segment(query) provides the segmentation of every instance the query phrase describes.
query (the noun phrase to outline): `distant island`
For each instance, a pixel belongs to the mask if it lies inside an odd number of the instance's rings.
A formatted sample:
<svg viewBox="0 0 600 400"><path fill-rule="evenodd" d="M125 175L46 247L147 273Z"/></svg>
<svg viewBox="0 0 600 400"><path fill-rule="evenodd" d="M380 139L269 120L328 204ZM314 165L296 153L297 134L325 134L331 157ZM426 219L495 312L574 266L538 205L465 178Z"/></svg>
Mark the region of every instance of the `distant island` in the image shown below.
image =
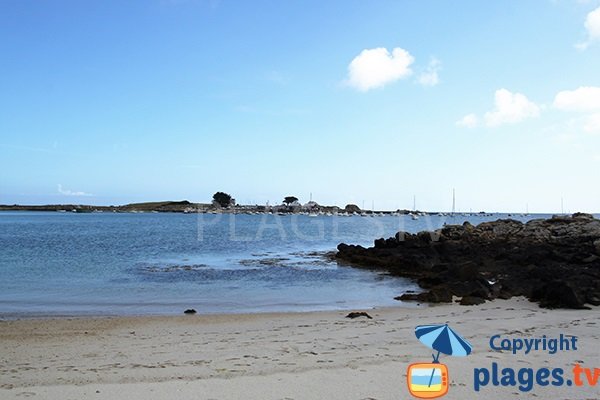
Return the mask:
<svg viewBox="0 0 600 400"><path fill-rule="evenodd" d="M132 203L123 205L114 205L106 206L79 204L18 205L0 205L0 211L41 211L87 213L97 212L132 213L186 213L241 214L276 214L281 215L296 214L319 215L334 215L349 216L353 215L366 216L399 215L410 215L415 218L426 215L448 215L452 213L434 212L427 212L416 210L399 209L394 211L386 210L365 210L354 204L348 204L344 207L319 204L311 200L304 204L300 203L296 196L285 196L281 204L273 205L268 204L262 205L247 205L237 204L232 196L223 192L216 192L211 203L195 203L187 200ZM468 214L491 215L484 212Z"/></svg>
<svg viewBox="0 0 600 400"><path fill-rule="evenodd" d="M106 206L79 204L18 205L0 205L0 211L37 211L68 212L89 213L93 212L140 213L154 212L165 213L201 213L248 214L277 213L275 214L301 214L306 213L329 214L368 215L413 214L425 216L426 212L405 210L387 211L363 210L355 205L349 204L342 208L338 206L321 205L313 201L303 205L284 204L274 205L249 205L233 204L226 207L214 203L194 203L183 199L183 201L168 201L133 203L122 205L114 205Z"/></svg>

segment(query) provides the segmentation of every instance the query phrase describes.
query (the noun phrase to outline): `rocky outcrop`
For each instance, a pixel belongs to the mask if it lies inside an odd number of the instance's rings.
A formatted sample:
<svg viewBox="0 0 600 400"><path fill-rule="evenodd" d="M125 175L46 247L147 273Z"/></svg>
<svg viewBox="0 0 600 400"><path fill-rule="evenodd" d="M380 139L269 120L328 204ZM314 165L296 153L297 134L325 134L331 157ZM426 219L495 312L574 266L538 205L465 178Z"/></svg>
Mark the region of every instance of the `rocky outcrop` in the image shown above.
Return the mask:
<svg viewBox="0 0 600 400"><path fill-rule="evenodd" d="M426 292L405 294L397 299L433 302L451 302L454 295L462 298L462 304L476 304L481 301L516 296L525 296L546 308L585 308L585 304L600 305L600 221L589 214L578 213L571 216L555 216L549 219L538 219L524 223L509 219L503 219L474 226L467 222L462 225L448 225L436 231L413 234L401 232L388 239L377 239L371 248L342 244L338 246L337 258L364 268L383 269L394 275L415 279Z"/></svg>

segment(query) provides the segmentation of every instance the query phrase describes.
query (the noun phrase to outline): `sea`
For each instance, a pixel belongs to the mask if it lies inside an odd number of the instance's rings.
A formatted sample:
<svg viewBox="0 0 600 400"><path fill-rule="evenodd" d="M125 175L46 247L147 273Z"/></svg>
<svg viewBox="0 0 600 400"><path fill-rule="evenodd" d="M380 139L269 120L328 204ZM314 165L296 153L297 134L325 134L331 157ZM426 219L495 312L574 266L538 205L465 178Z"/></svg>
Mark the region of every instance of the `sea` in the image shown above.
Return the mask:
<svg viewBox="0 0 600 400"><path fill-rule="evenodd" d="M440 228L445 224L459 224L467 220L474 224L509 217L505 214L481 215L426 215L413 220L409 215L358 216L238 214L17 212L0 212L0 315L1 319L70 316L175 315L192 308L201 314L224 313L288 312L364 309L387 306L410 305L393 299L408 290L419 291L418 286L407 279L389 276L383 272L354 268L337 262L330 256L340 242L370 246L375 238L392 236L398 231L415 232ZM512 218L524 221L549 215L511 215Z"/></svg>

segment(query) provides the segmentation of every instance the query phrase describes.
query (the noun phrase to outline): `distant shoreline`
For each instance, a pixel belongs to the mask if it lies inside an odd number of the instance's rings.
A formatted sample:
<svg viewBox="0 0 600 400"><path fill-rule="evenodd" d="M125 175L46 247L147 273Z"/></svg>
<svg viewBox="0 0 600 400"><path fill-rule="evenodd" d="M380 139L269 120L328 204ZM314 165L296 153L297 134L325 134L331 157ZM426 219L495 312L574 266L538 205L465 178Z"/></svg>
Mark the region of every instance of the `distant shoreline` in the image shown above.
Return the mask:
<svg viewBox="0 0 600 400"><path fill-rule="evenodd" d="M526 214L522 213L490 212L481 211L477 212L456 212L409 210L405 209L389 210L377 210L361 209L356 206L350 205L344 207L314 204L309 207L303 206L292 207L284 205L236 205L225 208L211 203L195 203L185 200L177 201L147 202L105 206L81 204L52 204L40 205L0 204L0 211L42 211L51 212L100 213L104 212L123 213L146 213L150 212L165 213L202 213L225 214L277 214L281 215L296 214L339 215L343 216L352 215L372 216L385 215L408 215L423 216L428 215L451 216L471 216L476 215L489 216L497 214L503 214L519 216L542 214L547 213L534 213Z"/></svg>

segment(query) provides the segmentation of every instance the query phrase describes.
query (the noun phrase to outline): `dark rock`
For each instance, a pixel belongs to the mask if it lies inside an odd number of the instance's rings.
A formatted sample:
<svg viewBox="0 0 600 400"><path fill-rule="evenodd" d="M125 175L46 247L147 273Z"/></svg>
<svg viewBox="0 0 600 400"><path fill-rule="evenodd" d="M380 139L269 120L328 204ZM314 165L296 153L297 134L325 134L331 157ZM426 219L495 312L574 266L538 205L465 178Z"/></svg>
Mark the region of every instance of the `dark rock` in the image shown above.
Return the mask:
<svg viewBox="0 0 600 400"><path fill-rule="evenodd" d="M401 301L420 301L418 297L418 294L412 293L405 293L401 295L393 298L396 300Z"/></svg>
<svg viewBox="0 0 600 400"><path fill-rule="evenodd" d="M465 221L462 226L467 231L471 231L475 229L475 228L470 222L466 221Z"/></svg>
<svg viewBox="0 0 600 400"><path fill-rule="evenodd" d="M337 247L338 252L341 253L345 252L349 252L350 246L344 243L340 243Z"/></svg>
<svg viewBox="0 0 600 400"><path fill-rule="evenodd" d="M385 243L386 243L386 239L382 238L378 239L377 238L374 242L374 247L377 248L386 248Z"/></svg>
<svg viewBox="0 0 600 400"><path fill-rule="evenodd" d="M462 305L468 306L473 305L477 305L485 303L485 299L480 297L472 296L465 296L460 300L459 304Z"/></svg>
<svg viewBox="0 0 600 400"><path fill-rule="evenodd" d="M434 241L435 237L436 238L440 236L435 234L431 232L424 231L422 232L417 233L416 238L418 240L424 243L428 243Z"/></svg>
<svg viewBox="0 0 600 400"><path fill-rule="evenodd" d="M406 232L400 231L396 233L394 237L395 238L397 242L404 242L408 234L409 237L411 234Z"/></svg>
<svg viewBox="0 0 600 400"><path fill-rule="evenodd" d="M427 301L433 303L448 303L452 302L452 293L445 287L439 287L431 289L428 293Z"/></svg>
<svg viewBox="0 0 600 400"><path fill-rule="evenodd" d="M581 308L586 302L592 304L600 300L600 221L589 214L578 213L571 216L555 216L549 219L536 219L523 223L509 218L479 224L447 225L433 232L422 232L415 234L399 231L394 237L377 239L373 248L343 244L339 244L336 259L359 267L385 270L392 275L414 279L426 292L417 294L407 292L398 299L431 302L451 301L452 296L488 299L525 296L545 307Z"/></svg>
<svg viewBox="0 0 600 400"><path fill-rule="evenodd" d="M472 281L476 280L480 277L479 272L479 267L475 262L469 261L467 262L456 265L452 265L449 270L453 276L459 280L466 281Z"/></svg>
<svg viewBox="0 0 600 400"><path fill-rule="evenodd" d="M440 286L442 287L437 287L425 292L419 293L405 293L400 296L395 297L394 300L405 301L415 301L433 303L448 303L452 302L452 294L446 287Z"/></svg>
<svg viewBox="0 0 600 400"><path fill-rule="evenodd" d="M364 316L365 317L366 317L369 319L373 319L368 313L364 312L351 312L345 317L352 319Z"/></svg>
<svg viewBox="0 0 600 400"><path fill-rule="evenodd" d="M599 306L600 304L600 293L589 293L586 297L586 303L590 304L594 306Z"/></svg>
<svg viewBox="0 0 600 400"><path fill-rule="evenodd" d="M195 314L197 313L195 309L186 309L184 312L184 314Z"/></svg>
<svg viewBox="0 0 600 400"><path fill-rule="evenodd" d="M593 242L594 249L597 255L600 255L600 239L597 240Z"/></svg>
<svg viewBox="0 0 600 400"><path fill-rule="evenodd" d="M423 288L430 288L444 284L445 281L443 277L438 275L435 275L431 276L427 276L420 279L416 282Z"/></svg>
<svg viewBox="0 0 600 400"><path fill-rule="evenodd" d="M476 297L480 297L481 298L486 299L490 298L490 292L488 288L480 284L478 286L468 293L468 296Z"/></svg>
<svg viewBox="0 0 600 400"><path fill-rule="evenodd" d="M593 220L594 218L595 217L591 214L578 212L576 214L575 212L572 216L573 219L580 219Z"/></svg>
<svg viewBox="0 0 600 400"><path fill-rule="evenodd" d="M479 280L464 280L459 282L453 281L450 282L445 285L452 294L459 297L470 296L468 295L479 297L486 298L484 299L490 298L490 290L489 285L484 284Z"/></svg>
<svg viewBox="0 0 600 400"><path fill-rule="evenodd" d="M581 298L573 287L567 282L555 280L547 283L533 292L532 298L540 302L540 306L548 308L563 308L584 309L584 299Z"/></svg>

